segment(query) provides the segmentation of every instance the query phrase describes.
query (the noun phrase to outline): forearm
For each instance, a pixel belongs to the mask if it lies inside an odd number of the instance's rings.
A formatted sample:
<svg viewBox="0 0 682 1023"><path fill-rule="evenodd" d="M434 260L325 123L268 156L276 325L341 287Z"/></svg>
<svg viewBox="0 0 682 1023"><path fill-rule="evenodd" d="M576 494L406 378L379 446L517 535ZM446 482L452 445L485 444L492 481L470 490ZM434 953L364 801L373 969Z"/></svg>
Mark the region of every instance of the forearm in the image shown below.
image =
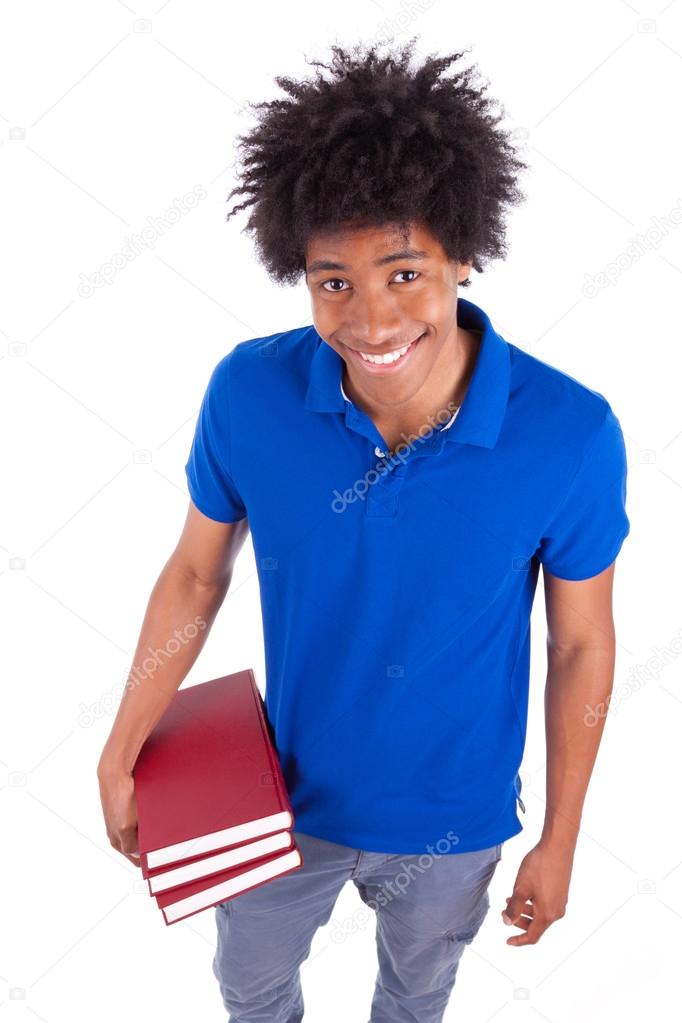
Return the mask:
<svg viewBox="0 0 682 1023"><path fill-rule="evenodd" d="M559 652L548 649L548 670L545 694L545 718L547 753L546 809L542 841L576 846L584 800L604 728L605 715L595 716L589 709L602 705L607 706L613 682L615 652L613 642L604 645Z"/></svg>
<svg viewBox="0 0 682 1023"><path fill-rule="evenodd" d="M98 770L99 775L132 770L143 743L165 710L195 661L205 641L230 583L207 585L177 570L171 561L166 565L153 589L148 603L132 665L114 723L101 755Z"/></svg>

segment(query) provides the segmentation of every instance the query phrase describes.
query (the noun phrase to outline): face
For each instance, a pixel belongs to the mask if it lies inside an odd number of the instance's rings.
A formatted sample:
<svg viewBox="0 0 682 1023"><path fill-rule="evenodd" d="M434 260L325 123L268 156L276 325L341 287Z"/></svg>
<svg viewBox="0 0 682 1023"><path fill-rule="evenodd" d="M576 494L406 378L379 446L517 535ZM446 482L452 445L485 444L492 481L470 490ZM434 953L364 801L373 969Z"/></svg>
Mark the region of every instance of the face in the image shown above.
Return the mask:
<svg viewBox="0 0 682 1023"><path fill-rule="evenodd" d="M344 359L349 380L358 391L380 405L402 404L425 394L453 359L453 351L458 334L456 315L457 285L468 276L472 265L450 261L439 242L425 226L414 223L406 236L393 227L357 227L347 222L342 229L315 234L306 249L306 279L311 301L315 331ZM376 357L390 352L392 361L377 363Z"/></svg>

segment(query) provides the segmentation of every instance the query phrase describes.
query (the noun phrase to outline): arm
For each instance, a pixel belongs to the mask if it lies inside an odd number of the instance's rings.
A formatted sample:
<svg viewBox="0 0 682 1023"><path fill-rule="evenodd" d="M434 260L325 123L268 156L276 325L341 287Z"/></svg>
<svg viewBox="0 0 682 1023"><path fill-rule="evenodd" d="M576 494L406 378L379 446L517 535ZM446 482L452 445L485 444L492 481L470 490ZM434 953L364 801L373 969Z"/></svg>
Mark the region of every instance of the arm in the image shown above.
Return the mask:
<svg viewBox="0 0 682 1023"><path fill-rule="evenodd" d="M137 822L132 771L140 749L196 660L230 585L234 564L248 532L248 519L230 523L220 523L205 516L191 503L178 544L163 569L151 593L125 690L109 736L102 751L97 771L107 831L111 844L132 862L138 864L136 834ZM144 673L141 667L150 649L165 648L176 630L184 637L176 652L159 660L152 673ZM200 626L193 638L184 631L190 622Z"/></svg>
<svg viewBox="0 0 682 1023"><path fill-rule="evenodd" d="M545 694L545 722L547 757L546 804L544 825L540 842L522 861L514 891L503 917L527 932L508 939L506 944L519 945L535 943L550 924L564 915L573 861L584 801L604 728L605 714L594 714L594 708L607 706L613 683L615 655L615 633L612 612L612 592L614 568L613 564L598 575L582 581L567 581L544 571L545 602L548 628L547 644L548 666Z"/></svg>
<svg viewBox="0 0 682 1023"><path fill-rule="evenodd" d="M575 849L584 800L604 728L605 714L594 714L594 707L607 706L613 683L615 656L615 634L612 613L613 564L607 570L588 580L573 583L545 573L545 598L548 629L547 645L548 667L545 694L545 721L547 756L546 808L542 842Z"/></svg>

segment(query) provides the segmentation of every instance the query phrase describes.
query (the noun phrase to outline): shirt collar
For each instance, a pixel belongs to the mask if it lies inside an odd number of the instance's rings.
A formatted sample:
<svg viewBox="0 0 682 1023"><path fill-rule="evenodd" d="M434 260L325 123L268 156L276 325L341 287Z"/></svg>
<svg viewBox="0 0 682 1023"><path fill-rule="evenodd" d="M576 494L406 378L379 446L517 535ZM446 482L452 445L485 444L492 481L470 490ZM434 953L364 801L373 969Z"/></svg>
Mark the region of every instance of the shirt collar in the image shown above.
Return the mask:
<svg viewBox="0 0 682 1023"><path fill-rule="evenodd" d="M453 414L447 422L443 426L438 428L440 430L446 430L450 428L456 417L459 411L460 407L458 406ZM350 399L347 395L343 387L342 375L339 382L342 396L346 402L351 403Z"/></svg>
<svg viewBox="0 0 682 1023"><path fill-rule="evenodd" d="M508 343L495 331L487 314L478 306L466 299L457 298L457 324L466 329L481 330L482 336L475 366L462 404L455 418L447 424L446 440L492 448L496 443L506 411L510 382L510 356ZM309 383L305 403L307 410L324 412L344 411L346 398L341 387L344 359L312 329L318 344L311 359Z"/></svg>

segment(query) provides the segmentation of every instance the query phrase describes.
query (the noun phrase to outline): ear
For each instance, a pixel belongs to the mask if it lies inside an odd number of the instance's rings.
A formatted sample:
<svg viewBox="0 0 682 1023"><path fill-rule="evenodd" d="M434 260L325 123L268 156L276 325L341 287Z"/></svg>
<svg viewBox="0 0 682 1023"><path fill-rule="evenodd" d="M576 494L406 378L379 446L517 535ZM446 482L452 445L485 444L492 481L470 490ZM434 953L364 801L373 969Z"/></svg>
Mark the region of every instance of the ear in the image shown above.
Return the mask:
<svg viewBox="0 0 682 1023"><path fill-rule="evenodd" d="M458 272L457 270L458 283L461 283L469 277L472 269L472 263L458 263Z"/></svg>

